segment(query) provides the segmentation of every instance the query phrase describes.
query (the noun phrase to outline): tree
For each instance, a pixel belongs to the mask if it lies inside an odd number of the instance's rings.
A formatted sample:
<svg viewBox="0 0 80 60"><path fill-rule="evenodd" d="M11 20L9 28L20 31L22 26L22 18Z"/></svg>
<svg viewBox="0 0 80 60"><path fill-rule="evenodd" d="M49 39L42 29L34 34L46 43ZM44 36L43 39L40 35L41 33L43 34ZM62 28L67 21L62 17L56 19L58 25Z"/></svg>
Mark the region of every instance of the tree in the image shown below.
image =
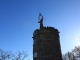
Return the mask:
<svg viewBox="0 0 80 60"><path fill-rule="evenodd" d="M12 51L5 51L1 49L0 50L0 60L23 60L27 57L28 57L27 51L21 51L23 52L18 51L17 53L12 53Z"/></svg>
<svg viewBox="0 0 80 60"><path fill-rule="evenodd" d="M80 60L80 46L75 46L75 48L70 52L65 53L63 56L63 60L78 60L79 59Z"/></svg>
<svg viewBox="0 0 80 60"><path fill-rule="evenodd" d="M75 46L75 47L72 51L75 55L77 59L80 59L80 46Z"/></svg>
<svg viewBox="0 0 80 60"><path fill-rule="evenodd" d="M69 52L68 52L63 56L63 60L73 60L73 53Z"/></svg>
<svg viewBox="0 0 80 60"><path fill-rule="evenodd" d="M63 55L62 56L63 60L67 60L67 56L65 54Z"/></svg>

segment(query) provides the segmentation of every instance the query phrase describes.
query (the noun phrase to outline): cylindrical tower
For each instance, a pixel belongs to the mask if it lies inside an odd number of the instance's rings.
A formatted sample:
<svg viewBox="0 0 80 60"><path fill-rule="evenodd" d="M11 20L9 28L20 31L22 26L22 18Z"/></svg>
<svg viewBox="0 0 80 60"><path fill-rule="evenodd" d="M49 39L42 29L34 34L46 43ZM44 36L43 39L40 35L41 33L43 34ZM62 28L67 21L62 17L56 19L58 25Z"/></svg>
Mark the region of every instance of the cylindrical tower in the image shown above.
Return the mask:
<svg viewBox="0 0 80 60"><path fill-rule="evenodd" d="M59 35L59 34L58 30L52 27L43 27L43 29L42 30L38 29L35 30L33 34L33 42L34 40L33 47L33 60L62 60L61 50L59 38L60 38Z"/></svg>
<svg viewBox="0 0 80 60"><path fill-rule="evenodd" d="M53 27L44 27L43 24L43 16L40 14L39 17L41 15L42 17L38 23L40 23L40 29L36 29L33 34L33 60L62 60L62 57L60 44L59 38L60 40L59 31Z"/></svg>

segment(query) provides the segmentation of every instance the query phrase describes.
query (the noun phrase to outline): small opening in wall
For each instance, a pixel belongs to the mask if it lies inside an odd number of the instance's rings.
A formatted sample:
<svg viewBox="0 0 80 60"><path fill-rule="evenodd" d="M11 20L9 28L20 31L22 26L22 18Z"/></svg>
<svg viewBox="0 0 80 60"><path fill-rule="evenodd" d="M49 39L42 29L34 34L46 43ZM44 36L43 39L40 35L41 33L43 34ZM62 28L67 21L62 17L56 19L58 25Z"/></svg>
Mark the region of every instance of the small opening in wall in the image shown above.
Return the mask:
<svg viewBox="0 0 80 60"><path fill-rule="evenodd" d="M42 51L42 48L39 49Z"/></svg>

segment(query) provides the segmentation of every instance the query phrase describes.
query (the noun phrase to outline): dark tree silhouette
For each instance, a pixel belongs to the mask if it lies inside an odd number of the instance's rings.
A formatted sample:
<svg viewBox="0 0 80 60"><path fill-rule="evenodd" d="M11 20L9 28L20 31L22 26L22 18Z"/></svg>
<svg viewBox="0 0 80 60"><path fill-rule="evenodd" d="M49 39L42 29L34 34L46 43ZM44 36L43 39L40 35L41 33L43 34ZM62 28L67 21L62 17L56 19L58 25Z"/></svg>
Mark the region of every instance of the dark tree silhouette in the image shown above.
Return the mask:
<svg viewBox="0 0 80 60"><path fill-rule="evenodd" d="M23 60L28 57L27 51L21 51L23 52L18 51L17 53L13 53L12 51L5 51L1 49L0 50L0 60Z"/></svg>
<svg viewBox="0 0 80 60"><path fill-rule="evenodd" d="M66 59L71 60L80 60L80 46L75 46L75 48L70 52L64 54L63 56L63 60L68 60Z"/></svg>

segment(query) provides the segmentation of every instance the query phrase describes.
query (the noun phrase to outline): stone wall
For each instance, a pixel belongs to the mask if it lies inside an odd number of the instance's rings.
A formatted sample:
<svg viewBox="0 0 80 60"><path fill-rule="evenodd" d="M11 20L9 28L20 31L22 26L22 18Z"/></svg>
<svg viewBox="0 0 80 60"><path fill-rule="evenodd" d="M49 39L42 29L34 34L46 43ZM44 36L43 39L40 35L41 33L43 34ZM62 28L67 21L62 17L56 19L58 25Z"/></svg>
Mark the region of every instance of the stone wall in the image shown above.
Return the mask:
<svg viewBox="0 0 80 60"><path fill-rule="evenodd" d="M35 30L33 34L33 38L34 42L33 47L33 54L36 52L37 52L37 57L32 59L35 60L62 60L61 48L60 45L59 38L59 34L58 30L52 27L44 27L42 30L38 29ZM35 55L33 55L33 56L34 56Z"/></svg>

